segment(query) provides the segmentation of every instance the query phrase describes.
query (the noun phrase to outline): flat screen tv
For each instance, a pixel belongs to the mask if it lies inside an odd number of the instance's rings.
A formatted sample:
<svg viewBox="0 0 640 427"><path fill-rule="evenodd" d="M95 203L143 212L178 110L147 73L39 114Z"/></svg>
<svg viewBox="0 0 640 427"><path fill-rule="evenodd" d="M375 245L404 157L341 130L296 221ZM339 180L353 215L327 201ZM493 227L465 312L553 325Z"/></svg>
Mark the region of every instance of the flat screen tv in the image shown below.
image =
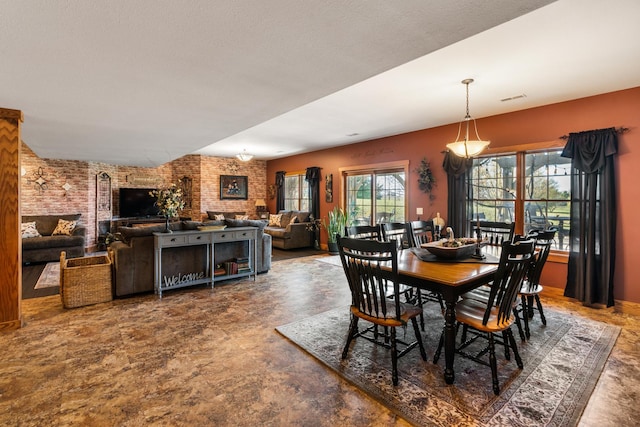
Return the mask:
<svg viewBox="0 0 640 427"><path fill-rule="evenodd" d="M137 217L146 217L159 215L158 209L155 205L156 198L148 194L155 189L152 188L119 188L119 201L120 217L126 218Z"/></svg>

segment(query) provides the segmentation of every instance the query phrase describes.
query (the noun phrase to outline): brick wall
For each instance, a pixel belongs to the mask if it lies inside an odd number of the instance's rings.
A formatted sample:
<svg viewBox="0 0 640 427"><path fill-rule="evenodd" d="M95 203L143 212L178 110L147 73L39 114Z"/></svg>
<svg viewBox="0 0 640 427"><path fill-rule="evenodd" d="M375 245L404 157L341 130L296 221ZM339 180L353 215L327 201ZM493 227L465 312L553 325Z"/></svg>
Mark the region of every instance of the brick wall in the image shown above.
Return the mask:
<svg viewBox="0 0 640 427"><path fill-rule="evenodd" d="M255 160L245 163L233 159L212 157L197 155L188 155L155 168L113 165L103 163L39 158L24 142L21 147L22 152L21 209L23 215L82 213L81 220L87 228L87 250L93 250L97 242L98 230L98 223L119 216L119 188L152 188L169 186L186 176L191 179L191 207L181 212L181 216L188 217L198 220L205 216L207 210L226 211L244 211L251 215L255 214L255 198L266 198L266 161ZM248 200L220 200L220 175L244 175L248 177ZM105 171L111 178L111 211L97 210L97 175Z"/></svg>

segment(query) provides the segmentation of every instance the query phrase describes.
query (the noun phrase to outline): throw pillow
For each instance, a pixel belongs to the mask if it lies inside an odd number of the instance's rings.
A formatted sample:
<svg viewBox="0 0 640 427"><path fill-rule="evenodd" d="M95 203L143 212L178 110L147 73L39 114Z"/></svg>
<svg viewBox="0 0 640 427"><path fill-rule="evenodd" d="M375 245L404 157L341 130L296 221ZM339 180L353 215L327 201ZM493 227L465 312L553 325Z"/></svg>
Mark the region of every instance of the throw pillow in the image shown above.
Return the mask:
<svg viewBox="0 0 640 427"><path fill-rule="evenodd" d="M298 222L298 218L297 216L293 216L290 222L290 224L293 223L298 223L299 221Z"/></svg>
<svg viewBox="0 0 640 427"><path fill-rule="evenodd" d="M248 220L249 218L249 216L247 215L235 215L235 219L238 220Z"/></svg>
<svg viewBox="0 0 640 427"><path fill-rule="evenodd" d="M282 214L270 214L269 219L269 226L277 227L281 227L281 224Z"/></svg>
<svg viewBox="0 0 640 427"><path fill-rule="evenodd" d="M215 214L214 216L214 220L220 221L224 221L225 219L225 218L224 214Z"/></svg>
<svg viewBox="0 0 640 427"><path fill-rule="evenodd" d="M36 227L36 222L35 221L33 222L21 223L21 228L22 238L26 238L41 237L41 235L38 231Z"/></svg>
<svg viewBox="0 0 640 427"><path fill-rule="evenodd" d="M63 219L59 219L56 227L52 233L52 235L71 235L76 225L77 221L68 221Z"/></svg>

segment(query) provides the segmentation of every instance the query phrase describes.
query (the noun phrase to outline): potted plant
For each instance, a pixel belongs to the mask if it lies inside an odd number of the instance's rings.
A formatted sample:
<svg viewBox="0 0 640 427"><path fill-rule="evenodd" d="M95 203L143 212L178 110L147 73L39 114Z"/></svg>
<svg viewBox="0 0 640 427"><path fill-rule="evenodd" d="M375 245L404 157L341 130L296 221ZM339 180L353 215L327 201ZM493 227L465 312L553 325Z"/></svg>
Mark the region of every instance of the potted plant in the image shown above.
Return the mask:
<svg viewBox="0 0 640 427"><path fill-rule="evenodd" d="M326 228L328 235L328 246L330 254L338 254L338 250L336 234L342 235L347 222L347 217L345 211L336 205L328 214L328 220L326 223L323 219L323 227Z"/></svg>

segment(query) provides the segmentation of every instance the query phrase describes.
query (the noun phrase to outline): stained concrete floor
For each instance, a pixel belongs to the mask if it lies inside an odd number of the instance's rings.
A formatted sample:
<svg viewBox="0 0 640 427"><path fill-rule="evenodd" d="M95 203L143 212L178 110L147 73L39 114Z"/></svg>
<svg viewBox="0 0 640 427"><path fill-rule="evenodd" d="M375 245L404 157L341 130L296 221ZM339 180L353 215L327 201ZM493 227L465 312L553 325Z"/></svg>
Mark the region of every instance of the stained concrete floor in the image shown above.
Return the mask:
<svg viewBox="0 0 640 427"><path fill-rule="evenodd" d="M273 263L270 273L259 275L255 282L247 279L217 285L213 290L203 286L167 292L160 301L151 294L68 310L63 309L58 295L22 301L24 328L0 334L0 425L19 426L68 425L115 426L167 425L264 426L300 425L309 426L403 426L408 424L379 403L346 382L275 332L274 328L349 303L350 297L342 269L315 261L316 256ZM621 326L622 330L580 423L584 426L632 426L640 419L637 397L640 390L639 349L640 317L611 311L590 309L563 298L546 296L543 305Z"/></svg>

